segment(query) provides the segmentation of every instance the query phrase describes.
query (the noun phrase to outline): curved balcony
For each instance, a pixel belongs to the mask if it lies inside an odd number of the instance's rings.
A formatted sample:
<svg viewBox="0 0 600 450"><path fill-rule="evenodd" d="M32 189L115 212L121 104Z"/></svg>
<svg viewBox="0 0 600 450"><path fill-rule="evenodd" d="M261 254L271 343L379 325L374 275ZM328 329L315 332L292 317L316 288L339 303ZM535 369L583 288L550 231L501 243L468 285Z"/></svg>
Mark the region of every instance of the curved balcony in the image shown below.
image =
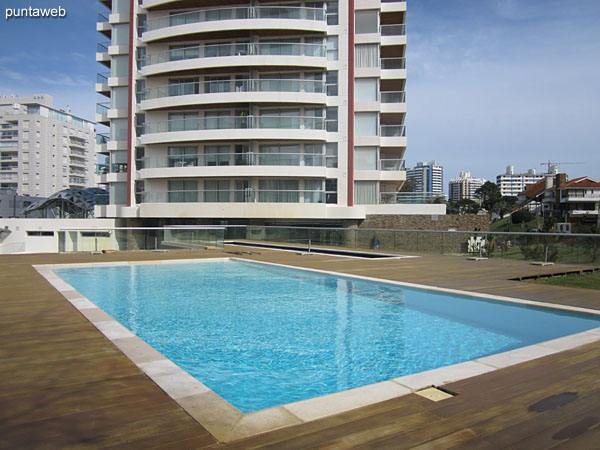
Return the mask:
<svg viewBox="0 0 600 450"><path fill-rule="evenodd" d="M187 46L147 55L141 72L143 76L148 76L171 72L214 68L259 66L282 67L311 67L323 69L327 68L326 46L322 44L294 43L263 42L255 43L207 44L195 46Z"/></svg>
<svg viewBox="0 0 600 450"><path fill-rule="evenodd" d="M260 153L248 152L246 153L220 153L192 154L180 156L156 157L147 157L138 161L138 167L142 179L156 178L191 177L196 178L219 177L282 177L281 167L295 167L289 176L308 178L313 177L326 178L326 156L322 154L298 153Z"/></svg>
<svg viewBox="0 0 600 450"><path fill-rule="evenodd" d="M326 140L326 122L322 117L302 116L280 116L263 115L259 116L230 116L177 119L146 123L144 127L144 135L140 137L142 145L162 143L194 141L245 140L275 139L280 140Z"/></svg>
<svg viewBox="0 0 600 450"><path fill-rule="evenodd" d="M265 190L246 189L242 190L202 190L174 191L157 191L143 192L140 197L141 203L257 203L325 203L325 192L320 190Z"/></svg>
<svg viewBox="0 0 600 450"><path fill-rule="evenodd" d="M239 30L249 31L264 30L280 30L288 32L292 30L310 32L326 32L326 23L325 10L321 8L289 7L273 6L261 6L249 7L236 7L198 10L185 12L152 19L148 21L146 30L142 36L143 42L150 42L188 35L197 35L203 33L220 33Z"/></svg>
<svg viewBox="0 0 600 450"><path fill-rule="evenodd" d="M162 86L149 88L143 91L142 109L146 110L208 104L257 103L283 103L326 104L326 86L324 81L297 79L236 79L234 80L196 82Z"/></svg>

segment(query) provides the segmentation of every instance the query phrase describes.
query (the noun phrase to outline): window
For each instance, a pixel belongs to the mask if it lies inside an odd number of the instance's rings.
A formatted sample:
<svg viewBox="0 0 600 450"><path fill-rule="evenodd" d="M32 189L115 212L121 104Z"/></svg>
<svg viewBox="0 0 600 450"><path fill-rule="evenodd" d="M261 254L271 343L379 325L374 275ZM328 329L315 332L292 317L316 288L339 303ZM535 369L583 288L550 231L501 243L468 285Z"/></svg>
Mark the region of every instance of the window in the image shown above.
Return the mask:
<svg viewBox="0 0 600 450"><path fill-rule="evenodd" d="M128 55L116 55L111 57L111 77L127 77L129 69L129 62Z"/></svg>
<svg viewBox="0 0 600 450"><path fill-rule="evenodd" d="M289 110L260 110L260 128L275 128L296 129L300 129L300 111L297 109L293 109Z"/></svg>
<svg viewBox="0 0 600 450"><path fill-rule="evenodd" d="M339 21L338 14L338 2L339 1L335 0L334 1L330 1L326 2L326 6L327 22L328 25L338 25Z"/></svg>
<svg viewBox="0 0 600 450"><path fill-rule="evenodd" d="M362 68L379 67L379 44L356 44L355 47L355 68Z"/></svg>
<svg viewBox="0 0 600 450"><path fill-rule="evenodd" d="M54 232L52 231L27 231L27 236L34 236L38 237L47 236L54 236Z"/></svg>
<svg viewBox="0 0 600 450"><path fill-rule="evenodd" d="M278 73L274 74L260 74L260 91L277 92L300 92L300 82L298 81L300 77L300 73ZM307 87L305 83L305 91Z"/></svg>
<svg viewBox="0 0 600 450"><path fill-rule="evenodd" d="M379 15L377 10L370 10L366 11L355 11L355 34L378 33L378 25Z"/></svg>
<svg viewBox="0 0 600 450"><path fill-rule="evenodd" d="M169 96L176 96L185 95L200 94L200 89L199 78L183 78L179 79L169 79Z"/></svg>
<svg viewBox="0 0 600 450"><path fill-rule="evenodd" d="M355 204L360 205L367 205L378 204L377 197L377 181L355 181L354 186L354 198Z"/></svg>
<svg viewBox="0 0 600 450"><path fill-rule="evenodd" d="M229 180L206 180L204 183L204 198L205 202L229 202L229 184L230 184Z"/></svg>
<svg viewBox="0 0 600 450"><path fill-rule="evenodd" d="M304 144L304 166L323 166L323 148L322 144Z"/></svg>
<svg viewBox="0 0 600 450"><path fill-rule="evenodd" d="M145 88L145 80L137 80L136 83L136 102L139 103L144 100L145 100L145 93L146 95Z"/></svg>
<svg viewBox="0 0 600 450"><path fill-rule="evenodd" d="M141 37L144 32L146 31L147 21L147 15L145 14L138 14L137 29L137 37Z"/></svg>
<svg viewBox="0 0 600 450"><path fill-rule="evenodd" d="M355 136L378 136L377 127L378 117L377 113L373 112L356 112L355 115Z"/></svg>
<svg viewBox="0 0 600 450"><path fill-rule="evenodd" d="M338 107L326 107L326 131L331 132L338 132Z"/></svg>
<svg viewBox="0 0 600 450"><path fill-rule="evenodd" d="M328 71L326 74L326 90L327 96L338 96L338 71Z"/></svg>
<svg viewBox="0 0 600 450"><path fill-rule="evenodd" d="M299 203L298 180L279 180L275 179L273 180L259 180L259 194L258 201L261 202L288 203Z"/></svg>
<svg viewBox="0 0 600 450"><path fill-rule="evenodd" d="M169 113L168 131L178 131L199 130L199 120L197 112L193 112L189 113Z"/></svg>
<svg viewBox="0 0 600 450"><path fill-rule="evenodd" d="M372 102L377 101L378 85L378 78L356 78L355 81L355 102Z"/></svg>
<svg viewBox="0 0 600 450"><path fill-rule="evenodd" d="M204 124L206 129L228 129L233 128L233 124L232 117L230 111L206 111L205 114L205 120Z"/></svg>
<svg viewBox="0 0 600 450"><path fill-rule="evenodd" d="M304 55L307 56L324 57L323 48L323 38L305 38L304 41L305 44L304 49Z"/></svg>
<svg viewBox="0 0 600 450"><path fill-rule="evenodd" d="M377 147L358 147L354 149L354 164L355 170L377 170Z"/></svg>
<svg viewBox="0 0 600 450"><path fill-rule="evenodd" d="M304 203L323 203L323 184L322 180L318 179L305 179L304 182Z"/></svg>
<svg viewBox="0 0 600 450"><path fill-rule="evenodd" d="M265 144L259 146L258 165L277 165L296 166L300 165L300 148L298 144L285 145L277 144Z"/></svg>
<svg viewBox="0 0 600 450"><path fill-rule="evenodd" d="M112 24L112 40L111 44L115 46L123 46L128 45L129 39L129 23L122 23L120 24Z"/></svg>
<svg viewBox="0 0 600 450"><path fill-rule="evenodd" d="M229 145L208 145L204 147L206 162L206 166L226 166L230 164L230 149Z"/></svg>
<svg viewBox="0 0 600 450"><path fill-rule="evenodd" d="M213 93L230 92L230 77L204 77L204 93Z"/></svg>
<svg viewBox="0 0 600 450"><path fill-rule="evenodd" d="M178 146L174 147L168 147L168 167L173 167L198 166L198 148L195 146Z"/></svg>
<svg viewBox="0 0 600 450"><path fill-rule="evenodd" d="M192 12L183 12L177 11L179 12L171 12L169 18L169 26L174 26L181 25L189 23L195 23L200 21L200 13L196 11Z"/></svg>
<svg viewBox="0 0 600 450"><path fill-rule="evenodd" d="M146 65L146 58L147 54L146 47L138 47L136 51L136 59L137 69L140 70Z"/></svg>
<svg viewBox="0 0 600 450"><path fill-rule="evenodd" d="M178 45L170 46L169 53L170 61L176 61L197 58L199 57L199 46L192 44L190 45Z"/></svg>
<svg viewBox="0 0 600 450"><path fill-rule="evenodd" d="M326 168L338 168L338 145L337 141L332 143L326 143Z"/></svg>
<svg viewBox="0 0 600 450"><path fill-rule="evenodd" d="M326 203L329 204L337 204L337 179L326 179L325 184Z"/></svg>
<svg viewBox="0 0 600 450"><path fill-rule="evenodd" d="M197 180L168 180L168 203L191 202L198 202Z"/></svg>
<svg viewBox="0 0 600 450"><path fill-rule="evenodd" d="M326 43L327 53L327 59L331 61L337 61L338 59L338 49L339 41L338 36L328 36L327 39Z"/></svg>

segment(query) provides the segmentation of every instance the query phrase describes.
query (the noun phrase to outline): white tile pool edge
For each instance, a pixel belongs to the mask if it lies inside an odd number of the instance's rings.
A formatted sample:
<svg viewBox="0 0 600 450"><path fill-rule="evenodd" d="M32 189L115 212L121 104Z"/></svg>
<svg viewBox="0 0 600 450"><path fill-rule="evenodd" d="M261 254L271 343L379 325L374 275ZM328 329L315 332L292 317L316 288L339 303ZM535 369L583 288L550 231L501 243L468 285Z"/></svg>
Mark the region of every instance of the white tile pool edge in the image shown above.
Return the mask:
<svg viewBox="0 0 600 450"><path fill-rule="evenodd" d="M109 340L118 348L170 397L220 441L227 442L289 426L307 422L405 395L429 386L437 386L461 380L594 342L600 341L600 328L594 329L510 351L344 391L244 414L134 334L55 274L52 269L63 268L136 265L147 264L177 264L237 260L332 275L386 283L395 285L500 301L568 312L600 316L600 311L471 292L394 281L335 272L236 258L203 258L197 259L149 261L37 265L32 266Z"/></svg>

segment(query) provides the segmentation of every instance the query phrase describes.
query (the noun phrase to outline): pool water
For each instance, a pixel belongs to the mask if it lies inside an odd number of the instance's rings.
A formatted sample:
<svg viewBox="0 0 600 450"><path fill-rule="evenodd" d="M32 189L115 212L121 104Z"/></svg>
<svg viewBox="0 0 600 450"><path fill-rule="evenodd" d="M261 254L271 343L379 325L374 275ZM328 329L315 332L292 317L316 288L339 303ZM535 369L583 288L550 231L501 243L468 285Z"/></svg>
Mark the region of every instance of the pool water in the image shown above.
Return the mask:
<svg viewBox="0 0 600 450"><path fill-rule="evenodd" d="M221 260L210 262L70 268L54 270L56 274L137 335L244 413L314 397L470 360L598 327L600 323L596 318L472 298L256 263Z"/></svg>

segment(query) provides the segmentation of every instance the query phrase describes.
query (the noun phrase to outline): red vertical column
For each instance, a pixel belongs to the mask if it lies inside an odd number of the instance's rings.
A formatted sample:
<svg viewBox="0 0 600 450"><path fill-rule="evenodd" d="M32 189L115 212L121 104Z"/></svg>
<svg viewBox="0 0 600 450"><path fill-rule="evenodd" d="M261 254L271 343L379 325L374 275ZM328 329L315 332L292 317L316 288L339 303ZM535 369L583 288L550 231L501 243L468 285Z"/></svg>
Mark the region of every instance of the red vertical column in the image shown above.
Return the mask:
<svg viewBox="0 0 600 450"><path fill-rule="evenodd" d="M347 180L348 178L347 193L347 206L354 206L354 58L355 54L354 45L354 31L355 27L354 10L354 0L348 0L348 135L347 139L348 143L348 150L347 148L348 160L347 165L348 169Z"/></svg>
<svg viewBox="0 0 600 450"><path fill-rule="evenodd" d="M129 31L129 58L128 81L128 126L127 149L128 155L127 178L127 207L132 205L131 191L132 189L133 149L133 137L134 125L133 93L134 83L134 40L135 4L135 0L130 0Z"/></svg>

